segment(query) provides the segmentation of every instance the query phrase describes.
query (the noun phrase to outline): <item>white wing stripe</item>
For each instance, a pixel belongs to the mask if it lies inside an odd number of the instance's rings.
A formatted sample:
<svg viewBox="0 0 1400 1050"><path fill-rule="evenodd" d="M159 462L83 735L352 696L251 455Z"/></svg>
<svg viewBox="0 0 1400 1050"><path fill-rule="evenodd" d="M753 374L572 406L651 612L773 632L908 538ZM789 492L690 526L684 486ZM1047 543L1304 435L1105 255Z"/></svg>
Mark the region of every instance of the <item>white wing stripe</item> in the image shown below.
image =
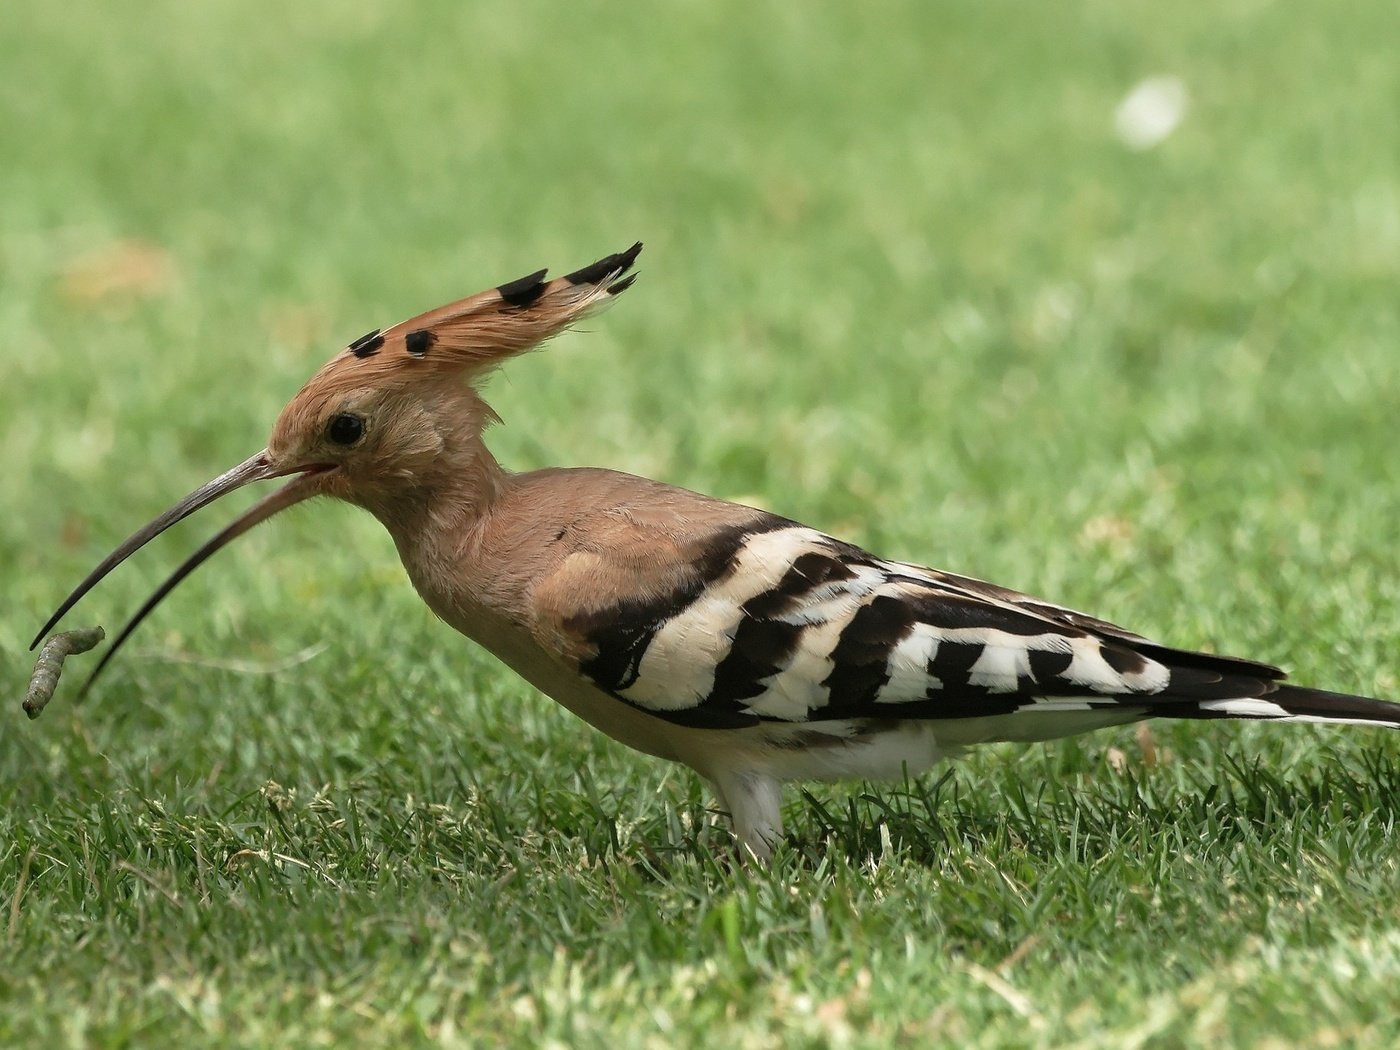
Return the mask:
<svg viewBox="0 0 1400 1050"><path fill-rule="evenodd" d="M793 564L804 553L827 549L825 537L811 528L795 527L750 535L733 558L730 569L656 632L642 656L636 680L620 693L627 700L655 710L682 710L698 706L713 688L715 669L729 651L745 602L775 588Z"/></svg>
<svg viewBox="0 0 1400 1050"><path fill-rule="evenodd" d="M877 702L888 703L922 699L928 690L941 688L942 683L928 672L927 668L934 657L940 641L939 632L925 624L915 624L911 632L894 647L890 654L887 665L888 681L878 694Z"/></svg>
<svg viewBox="0 0 1400 1050"><path fill-rule="evenodd" d="M1008 693L1017 691L1023 678L1029 678L1031 674L1029 654L1024 641L999 632L989 631L987 640L983 642L983 651L969 671L969 685L985 687L994 693Z"/></svg>

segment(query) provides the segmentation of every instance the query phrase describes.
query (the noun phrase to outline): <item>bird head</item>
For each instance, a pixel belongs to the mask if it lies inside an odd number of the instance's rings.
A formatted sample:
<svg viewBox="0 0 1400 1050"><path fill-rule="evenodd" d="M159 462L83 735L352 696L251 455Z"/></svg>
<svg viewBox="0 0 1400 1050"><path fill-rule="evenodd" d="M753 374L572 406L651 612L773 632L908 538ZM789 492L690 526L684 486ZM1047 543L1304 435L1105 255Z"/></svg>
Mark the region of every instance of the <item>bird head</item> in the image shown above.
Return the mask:
<svg viewBox="0 0 1400 1050"><path fill-rule="evenodd" d="M262 480L288 479L204 544L165 581L121 630L84 686L85 692L131 633L169 592L217 550L282 510L314 496L327 495L361 505L384 518L415 491L470 467L474 455L483 455L479 433L496 418L476 390L489 370L609 304L636 279L629 273L642 247L640 243L562 277L548 281L543 270L358 338L321 367L280 413L265 449L197 489L131 535L74 589L35 637L31 650L88 591L131 555L173 525L230 492Z"/></svg>

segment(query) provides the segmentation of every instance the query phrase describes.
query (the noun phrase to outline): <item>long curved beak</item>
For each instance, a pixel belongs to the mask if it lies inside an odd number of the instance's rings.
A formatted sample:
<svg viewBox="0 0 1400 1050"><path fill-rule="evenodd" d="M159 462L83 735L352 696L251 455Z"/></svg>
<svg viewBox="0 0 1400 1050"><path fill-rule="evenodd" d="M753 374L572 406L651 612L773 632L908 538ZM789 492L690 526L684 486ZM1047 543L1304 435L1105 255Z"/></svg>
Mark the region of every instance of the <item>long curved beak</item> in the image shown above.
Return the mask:
<svg viewBox="0 0 1400 1050"><path fill-rule="evenodd" d="M317 466L291 471L274 467L264 450L197 489L171 508L132 534L97 566L60 605L38 633L30 648L34 649L69 610L109 573L143 546L175 524L224 495L251 483L296 473L292 480L251 507L190 556L149 598L119 633L79 693L84 695L103 669L134 630L171 590L212 554L253 527L282 510L322 491L322 475L329 467Z"/></svg>

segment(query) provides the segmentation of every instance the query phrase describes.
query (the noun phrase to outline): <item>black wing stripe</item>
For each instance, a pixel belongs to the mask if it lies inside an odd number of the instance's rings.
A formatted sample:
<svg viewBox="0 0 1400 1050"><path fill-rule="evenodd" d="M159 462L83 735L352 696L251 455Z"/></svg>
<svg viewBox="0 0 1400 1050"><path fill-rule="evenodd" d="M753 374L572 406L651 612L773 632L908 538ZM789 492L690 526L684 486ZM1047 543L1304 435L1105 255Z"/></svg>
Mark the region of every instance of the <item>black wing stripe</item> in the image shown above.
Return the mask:
<svg viewBox="0 0 1400 1050"><path fill-rule="evenodd" d="M1032 676L1037 683L1048 683L1060 680L1069 667L1073 659L1073 652L1066 648L1062 650L1052 649L1031 649L1028 655Z"/></svg>
<svg viewBox="0 0 1400 1050"><path fill-rule="evenodd" d="M893 649L908 633L916 621L915 609L909 603L893 596L882 595L857 608L830 655L834 667L822 684L829 696L829 705L855 706L875 703L883 686L889 681L889 658Z"/></svg>
<svg viewBox="0 0 1400 1050"><path fill-rule="evenodd" d="M745 615L757 619L771 619L789 615L800 608L817 588L853 579L856 574L848 564L828 553L817 551L808 551L798 556L777 586L747 601L743 607Z"/></svg>
<svg viewBox="0 0 1400 1050"><path fill-rule="evenodd" d="M986 686L973 686L970 682L974 665L982 658L986 647L982 644L973 642L962 642L948 639L940 641L933 656L928 662L926 670L929 676L937 680L938 686L931 688L930 693L945 690L952 692L976 691L982 694L989 692Z"/></svg>
<svg viewBox="0 0 1400 1050"><path fill-rule="evenodd" d="M638 683L643 659L656 636L666 623L701 599L705 592L734 571L737 554L754 536L793 527L793 523L776 516L768 516L756 522L719 530L710 537L695 562L693 574L685 584L668 592L641 600L623 602L564 619L563 628L577 635L593 648L593 655L580 662L579 671L604 690L617 696ZM718 712L699 712L685 724L736 726L756 723L755 715Z"/></svg>
<svg viewBox="0 0 1400 1050"><path fill-rule="evenodd" d="M785 618L809 604L816 592L855 578L856 573L839 559L822 551L809 551L797 556L777 585L747 600L740 608L740 618L728 653L716 667L713 686L704 703L725 708L741 709L738 702L761 695L767 687L765 681L788 665L809 624Z"/></svg>
<svg viewBox="0 0 1400 1050"><path fill-rule="evenodd" d="M739 622L728 653L716 668L713 686L705 702L706 706L729 707L739 711L739 702L758 696L766 690L765 680L780 671L787 663L800 640L804 626L777 620L763 620L746 617Z"/></svg>

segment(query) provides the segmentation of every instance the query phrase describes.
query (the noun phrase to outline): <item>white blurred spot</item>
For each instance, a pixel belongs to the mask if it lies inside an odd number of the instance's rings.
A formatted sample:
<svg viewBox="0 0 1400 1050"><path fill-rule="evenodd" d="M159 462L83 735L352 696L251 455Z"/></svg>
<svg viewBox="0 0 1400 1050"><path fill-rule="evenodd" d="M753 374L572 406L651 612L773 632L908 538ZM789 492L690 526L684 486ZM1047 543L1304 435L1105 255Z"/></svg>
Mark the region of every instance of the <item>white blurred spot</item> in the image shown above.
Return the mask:
<svg viewBox="0 0 1400 1050"><path fill-rule="evenodd" d="M1128 148L1141 151L1150 149L1160 144L1176 129L1185 114L1188 102L1188 93L1184 82L1177 76L1155 76L1143 80L1133 87L1116 108L1114 119L1115 129L1119 138Z"/></svg>

